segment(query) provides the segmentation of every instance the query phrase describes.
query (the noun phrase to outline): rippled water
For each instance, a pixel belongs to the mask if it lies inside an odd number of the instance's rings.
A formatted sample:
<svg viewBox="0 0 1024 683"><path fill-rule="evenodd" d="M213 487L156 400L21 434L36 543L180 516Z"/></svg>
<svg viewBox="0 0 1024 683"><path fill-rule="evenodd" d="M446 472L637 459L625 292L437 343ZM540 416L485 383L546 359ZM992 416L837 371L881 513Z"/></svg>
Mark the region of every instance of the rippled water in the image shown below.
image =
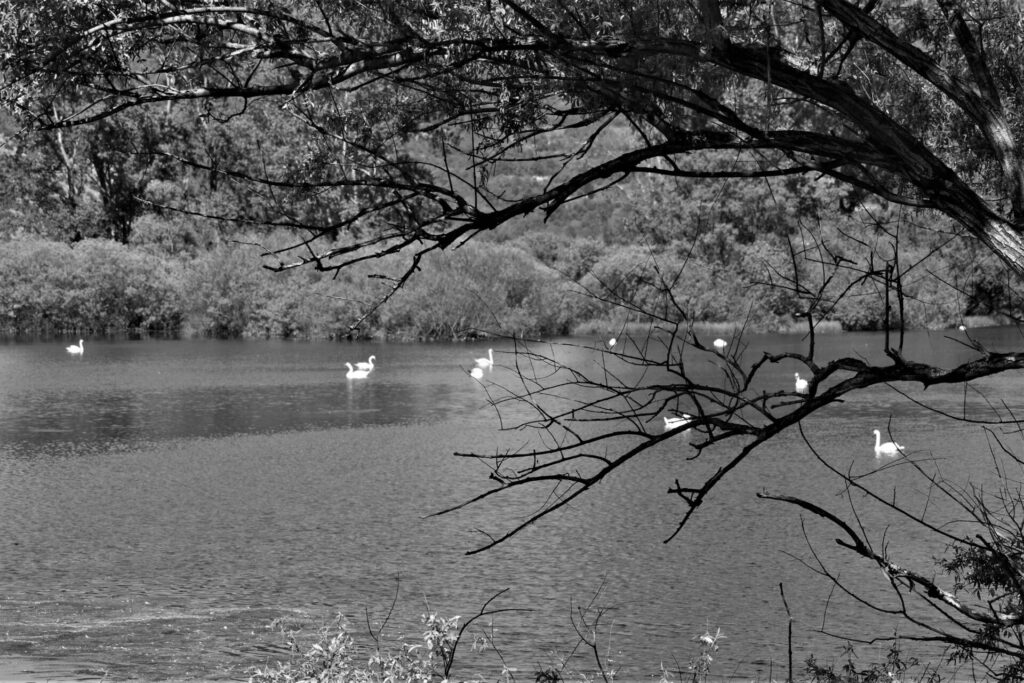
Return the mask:
<svg viewBox="0 0 1024 683"><path fill-rule="evenodd" d="M817 632L871 630L888 636L893 627L852 608L824 610L830 586L789 554L807 557L799 515L791 508L754 497L763 488L788 494L811 491L834 503L839 492L795 434L785 434L736 471L681 535L666 545L683 509L666 491L680 473L684 447L675 439L639 459L570 508L487 553L465 555L480 542L479 529L499 530L523 511L522 501L496 501L443 517L431 515L486 488L486 469L451 453L519 443L523 435L502 433L482 387L464 372L486 349L464 345L391 345L191 340L104 341L87 339L84 358L69 357L58 343L5 343L0 351L0 665L86 679L245 678L251 667L288 656L280 624L310 633L342 613L360 630L383 619L397 598L388 634L414 637L424 611L470 616L501 589L500 606L532 610L496 615L493 634L508 662L532 680L532 671L558 663L574 645L571 610L591 602L606 610L599 631L603 652L630 678L656 677L660 665L684 668L697 649L692 639L707 627L725 631L715 673L750 678L784 677L787 619L778 588L782 582L793 617L797 664L809 653L834 657L843 644ZM953 473L977 466L984 435L977 426L949 423L884 387L850 397L807 425L813 443L834 460L858 468L874 468L871 431L893 417L897 436L915 452L944 459ZM970 356L967 349L939 332L912 336L907 352L950 363ZM877 335L841 335L821 339L823 355L877 353ZM800 349L800 337L752 337L747 354ZM961 389L936 387L918 395L934 406L956 410L966 399ZM342 363L374 354L379 365L367 381L347 381ZM1018 399L1016 372L978 383L994 397ZM1021 341L1013 330L980 330L988 343L1012 348ZM494 655L478 655L465 649L465 667L499 671ZM877 472L904 488L919 486L907 471ZM878 571L851 563L845 577L874 581ZM936 549L910 542L903 547L918 561ZM781 365L770 380L789 385L794 367ZM511 382L511 372L498 366L488 380Z"/></svg>

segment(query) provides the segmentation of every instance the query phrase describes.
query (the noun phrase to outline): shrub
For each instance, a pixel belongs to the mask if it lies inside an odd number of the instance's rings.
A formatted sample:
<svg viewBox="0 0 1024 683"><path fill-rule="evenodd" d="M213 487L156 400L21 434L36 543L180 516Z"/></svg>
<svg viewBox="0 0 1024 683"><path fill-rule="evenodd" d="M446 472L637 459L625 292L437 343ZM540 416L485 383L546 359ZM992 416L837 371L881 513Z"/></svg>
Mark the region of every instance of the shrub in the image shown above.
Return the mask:
<svg viewBox="0 0 1024 683"><path fill-rule="evenodd" d="M812 683L900 683L904 681L918 681L922 683L938 683L941 679L938 673L930 666L913 657L905 657L901 649L900 641L896 640L891 643L884 662L878 662L860 668L855 660L852 646L846 649L846 661L837 668L834 664L821 665L812 654L805 663L805 669Z"/></svg>
<svg viewBox="0 0 1024 683"><path fill-rule="evenodd" d="M425 260L421 272L401 290L381 313L381 324L388 330L403 330L415 337L459 338L477 331L511 335L564 333L573 322L565 317L566 311L560 304L566 285L558 274L543 267L531 256L515 246L504 244L470 243L451 253L433 253Z"/></svg>
<svg viewBox="0 0 1024 683"><path fill-rule="evenodd" d="M205 253L189 265L188 276L190 283L187 311L188 324L195 331L217 337L241 337L246 330L254 308L254 298L259 284L258 277L262 277L256 260L244 250L234 245L223 245Z"/></svg>
<svg viewBox="0 0 1024 683"><path fill-rule="evenodd" d="M5 326L16 330L39 329L62 329L69 327L65 309L65 294L73 285L71 274L72 251L68 245L37 238L23 238L8 241L0 252L0 310L3 314Z"/></svg>
<svg viewBox="0 0 1024 683"><path fill-rule="evenodd" d="M179 264L102 239L84 240L72 246L47 240L29 238L9 240L0 254L0 310L5 314L5 326L17 330L29 329L59 331L82 330L161 329L175 328L181 323L183 279Z"/></svg>
<svg viewBox="0 0 1024 683"><path fill-rule="evenodd" d="M144 329L148 330L178 328L182 318L182 272L178 264L107 239L90 239L77 243L73 249L75 255L69 304L81 322L78 326L96 329Z"/></svg>
<svg viewBox="0 0 1024 683"><path fill-rule="evenodd" d="M398 681L414 683L429 683L439 680L448 680L454 661L454 654L460 638L459 617L444 618L432 614L421 617L424 628L420 644L403 644L395 651L387 650L377 635L375 639L376 645L368 658L362 656L346 623L341 619L321 630L317 641L292 661L255 669L249 679L250 683L291 683L302 681L370 683Z"/></svg>

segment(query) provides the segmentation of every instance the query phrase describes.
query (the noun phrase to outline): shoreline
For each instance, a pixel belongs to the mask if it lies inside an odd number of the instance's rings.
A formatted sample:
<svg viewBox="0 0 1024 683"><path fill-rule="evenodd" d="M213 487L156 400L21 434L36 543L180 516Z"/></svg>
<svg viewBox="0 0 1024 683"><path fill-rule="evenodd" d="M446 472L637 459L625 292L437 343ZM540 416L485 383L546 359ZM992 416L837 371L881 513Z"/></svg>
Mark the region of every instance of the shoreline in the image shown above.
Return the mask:
<svg viewBox="0 0 1024 683"><path fill-rule="evenodd" d="M62 330L33 328L19 329L0 326L0 340L15 340L22 338L37 340L74 340L85 334L106 338L153 339L285 340L303 342L376 343L413 344L420 343L451 342L470 343L488 340L515 339L520 337L515 334L467 334L463 336L442 336L420 337L401 331L380 332L351 338L326 335L249 335L243 334L223 337L201 333L186 327L152 330L136 328L99 330L83 329ZM748 326L742 321L692 322L691 328L705 335L731 335L743 330L746 334L765 334L788 335L808 333L806 320L793 319L789 322L766 327ZM606 319L596 319L577 323L567 334L542 337L536 339L557 339L567 337L594 337L603 338L630 334L641 337L651 333L653 322L637 322L615 323ZM968 329L1014 325L1014 321L1004 316L996 315L963 316L962 322ZM824 335L881 331L868 329L844 329L838 321L826 320L816 323L816 333ZM933 331L956 330L958 326L951 324L932 327L908 327L907 332L923 330Z"/></svg>
<svg viewBox="0 0 1024 683"><path fill-rule="evenodd" d="M0 683L64 683L108 680L108 673L100 671L101 666L80 660L41 660L15 655L0 655Z"/></svg>
<svg viewBox="0 0 1024 683"><path fill-rule="evenodd" d="M97 681L107 682L118 681L143 681L147 679L123 678L111 675L102 664L81 659L40 659L18 655L8 655L0 653L0 683L85 683ZM247 678L160 678L158 683L228 683L232 681L245 681Z"/></svg>

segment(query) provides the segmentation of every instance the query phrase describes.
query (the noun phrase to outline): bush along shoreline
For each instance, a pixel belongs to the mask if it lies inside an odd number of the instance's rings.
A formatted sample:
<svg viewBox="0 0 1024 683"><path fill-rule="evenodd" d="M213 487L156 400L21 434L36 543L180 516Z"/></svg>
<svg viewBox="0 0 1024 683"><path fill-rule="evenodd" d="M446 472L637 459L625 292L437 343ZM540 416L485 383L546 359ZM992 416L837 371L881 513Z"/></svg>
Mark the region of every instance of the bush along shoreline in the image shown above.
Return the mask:
<svg viewBox="0 0 1024 683"><path fill-rule="evenodd" d="M153 244L126 245L106 239L86 239L71 244L34 237L4 240L0 255L0 331L6 334L155 333L232 338L459 340L481 336L549 336L614 333L626 329L647 330L654 321L625 312L629 310L657 311L663 321L691 323L700 327L726 329L738 327L765 332L805 331L797 300L758 295L757 266L730 271L703 260L680 259L670 247L656 255L634 246L594 246L592 242L560 239L470 243L452 252L430 254L419 273L381 307L374 307L391 285L377 276L381 267L351 266L337 275L304 268L277 273L263 269L258 250L238 242L224 242L182 254L166 253ZM949 299L916 297L907 318L908 327L951 327L964 320L952 294ZM874 298L860 297L860 307L836 309L820 330L880 329L883 306ZM760 263L785 255L766 244L756 245ZM651 273L681 273L668 288ZM397 260L382 265L399 273L404 264Z"/></svg>
<svg viewBox="0 0 1024 683"><path fill-rule="evenodd" d="M297 683L314 680L325 683L389 683L394 681L441 682L460 680L475 683L529 681L549 683L632 680L620 662L604 658L601 653L612 648L597 636L600 615L583 608L580 619L595 619L592 631L575 629L579 639L568 654L547 653L548 662L538 661L531 670L520 670L509 665L501 643L494 641L492 628L475 628L475 622L482 617L492 617L503 610L489 608L489 603L478 613L467 618L430 613L422 615L420 638L388 639L382 629L359 632L341 616L313 632L299 624L272 624L269 628L278 632L290 655L250 669L248 683ZM751 683L800 680L809 683L879 683L893 681L911 683L941 683L954 667L923 661L905 651L903 642L897 639L890 642L882 661L860 661L851 646L845 647L843 658L821 661L812 655L803 662L778 662L765 679L750 678ZM716 672L714 664L726 635L720 628L708 628L691 638L686 659L661 664L659 676L646 675L645 679L658 683L706 683L737 680L737 676Z"/></svg>

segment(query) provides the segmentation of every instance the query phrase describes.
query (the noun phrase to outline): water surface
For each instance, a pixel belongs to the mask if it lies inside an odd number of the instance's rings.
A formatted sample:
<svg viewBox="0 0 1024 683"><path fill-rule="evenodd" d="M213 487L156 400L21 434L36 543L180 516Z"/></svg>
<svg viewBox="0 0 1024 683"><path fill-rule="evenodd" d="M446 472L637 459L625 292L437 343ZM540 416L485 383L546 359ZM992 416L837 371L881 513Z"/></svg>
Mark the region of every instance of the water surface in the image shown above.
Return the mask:
<svg viewBox="0 0 1024 683"><path fill-rule="evenodd" d="M245 678L251 667L287 656L279 624L311 633L342 613L360 630L383 619L397 597L388 635L415 638L421 613L471 616L496 592L506 589L499 606L530 609L495 616L492 632L504 655L524 679L568 656L576 642L569 615L590 602L604 610L598 631L603 653L629 680L658 676L660 666L684 670L705 627L725 631L714 673L751 679L785 676L787 616L779 592L782 583L794 621L794 659L837 657L843 643L819 632L892 634L893 625L830 596L830 583L793 558L809 559L803 533L825 542L836 534L780 503L756 499L757 491L809 494L841 507L840 490L796 433L783 434L730 476L679 537L666 544L685 508L665 491L688 468L686 439L672 439L635 461L576 504L486 553L465 555L481 543L480 530L499 530L531 509L521 500L495 500L451 515L432 515L487 488L486 467L451 454L513 446L525 435L501 430L483 386L465 372L487 347L443 344L407 345L191 340L95 340L75 359L57 343L8 342L0 347L0 658L83 679ZM890 388L876 386L824 411L805 426L815 448L834 462L880 477L909 496L920 483L906 467L874 471L871 430L893 421L894 434L918 456L938 460L951 475L985 474L986 437L978 425L953 423L906 400ZM948 365L972 357L955 332L911 335L906 354ZM941 410L987 410L980 394L957 387L934 387L926 392L907 386L912 395ZM880 360L878 334L820 337L822 356L857 355ZM973 384L985 396L1022 402L1017 372ZM750 337L746 355L803 349L800 336ZM936 548L892 529L902 561L927 562ZM1021 345L1017 332L995 328L972 333L1000 351ZM345 380L343 362L363 359L376 354L378 367L366 381ZM509 345L495 344L498 366L485 380L511 383ZM466 648L464 671L501 671L492 654L476 655ZM844 578L874 582L878 570L845 557ZM790 386L795 365L772 366L765 385ZM573 363L595 363L596 350L561 350ZM880 645L861 649L868 659L885 656ZM713 361L690 369L716 377Z"/></svg>

